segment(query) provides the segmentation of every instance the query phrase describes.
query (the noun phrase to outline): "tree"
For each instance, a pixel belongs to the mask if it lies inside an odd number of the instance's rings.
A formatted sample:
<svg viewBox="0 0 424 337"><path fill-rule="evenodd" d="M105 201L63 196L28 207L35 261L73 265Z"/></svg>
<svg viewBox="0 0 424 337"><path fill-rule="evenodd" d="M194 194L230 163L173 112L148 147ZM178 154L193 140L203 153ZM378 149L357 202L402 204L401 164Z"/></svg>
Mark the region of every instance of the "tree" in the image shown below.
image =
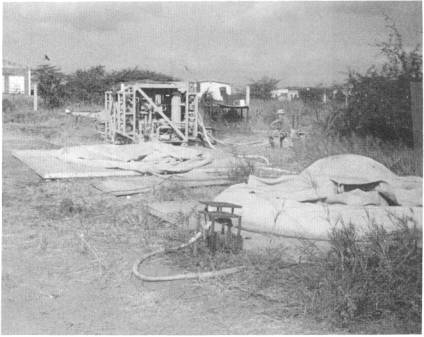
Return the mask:
<svg viewBox="0 0 424 337"><path fill-rule="evenodd" d="M402 38L395 24L391 18L385 15L386 25L389 31L389 37L388 41L377 43L377 45L380 49L382 54L387 57L388 61L383 67L381 73L388 78L396 79L400 78L412 81L422 81L422 56L419 51L420 47L419 43L412 51L408 52L404 49Z"/></svg>
<svg viewBox="0 0 424 337"><path fill-rule="evenodd" d="M133 68L128 68L117 71L112 71L108 76L108 83L117 83L133 81L151 80L152 81L172 81L176 79L172 77L161 73L159 73L152 71L139 69L137 67Z"/></svg>
<svg viewBox="0 0 424 337"><path fill-rule="evenodd" d="M314 87L310 87L306 88L303 88L299 90L299 97L303 102L308 103L321 103L323 99L323 97L325 90L324 88Z"/></svg>
<svg viewBox="0 0 424 337"><path fill-rule="evenodd" d="M422 56L419 52L419 46L409 52L404 49L401 36L393 22L386 16L387 26L389 33L388 41L376 44L382 54L386 56L387 62L379 69L375 66L370 67L364 75L351 70L345 86L349 88L347 107L337 112L337 116L331 116L333 130L343 135L354 133L364 136L371 135L386 140L401 141L411 146L413 137L411 113L410 88L410 82L417 81L422 81Z"/></svg>
<svg viewBox="0 0 424 337"><path fill-rule="evenodd" d="M173 77L163 74L147 70L138 69L137 67L107 72L104 66L100 65L94 66L87 69L79 69L68 75L63 74L58 68L48 65L40 65L35 72L39 82L39 94L45 101L47 106L51 108L60 106L65 103L68 99L74 102L81 102L91 104L102 104L104 97L104 92L110 89L114 85L124 82L149 80L150 81L170 81L175 80Z"/></svg>
<svg viewBox="0 0 424 337"><path fill-rule="evenodd" d="M100 104L104 97L104 93L108 88L110 83L109 83L104 66L98 65L84 70L80 69L68 76L68 81L66 87L66 89L73 101L81 101L87 103L95 103Z"/></svg>
<svg viewBox="0 0 424 337"><path fill-rule="evenodd" d="M261 79L253 82L249 84L250 88L250 92L252 97L266 100L267 99L271 99L271 92L277 88L277 83L278 85L279 80L272 78L266 77L266 76Z"/></svg>
<svg viewBox="0 0 424 337"><path fill-rule="evenodd" d="M67 98L67 94L65 88L65 75L61 72L59 68L49 65L41 65L36 68L35 73L35 77L38 82L38 94L43 98L46 105L50 108L59 107Z"/></svg>
<svg viewBox="0 0 424 337"><path fill-rule="evenodd" d="M68 81L66 86L66 90L73 101L77 101L94 104L102 104L104 97L104 92L111 89L112 86L125 82L146 80L155 81L167 81L174 80L173 78L167 75L146 70L141 70L136 67L108 72L106 71L104 66L98 65L85 69L79 69L68 76Z"/></svg>

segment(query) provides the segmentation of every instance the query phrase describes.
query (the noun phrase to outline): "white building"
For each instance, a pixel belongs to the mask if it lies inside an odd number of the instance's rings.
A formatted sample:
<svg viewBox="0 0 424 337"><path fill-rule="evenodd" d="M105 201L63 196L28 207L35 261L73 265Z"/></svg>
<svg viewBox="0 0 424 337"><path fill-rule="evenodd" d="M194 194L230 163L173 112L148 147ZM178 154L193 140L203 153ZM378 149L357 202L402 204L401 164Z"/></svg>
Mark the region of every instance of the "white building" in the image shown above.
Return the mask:
<svg viewBox="0 0 424 337"><path fill-rule="evenodd" d="M290 101L294 99L299 98L299 91L295 89L281 88L283 89L278 89L271 91L271 97L274 98L275 98L281 101Z"/></svg>
<svg viewBox="0 0 424 337"><path fill-rule="evenodd" d="M224 82L212 81L199 81L198 84L198 89L199 97L201 97L207 91L211 93L214 100L221 101L225 100L224 99L221 94L221 88L225 88L227 95L231 95L232 91L231 86L230 84Z"/></svg>
<svg viewBox="0 0 424 337"><path fill-rule="evenodd" d="M23 66L7 60L3 60L2 77L2 93L7 94L22 94L31 95L31 70L29 67Z"/></svg>

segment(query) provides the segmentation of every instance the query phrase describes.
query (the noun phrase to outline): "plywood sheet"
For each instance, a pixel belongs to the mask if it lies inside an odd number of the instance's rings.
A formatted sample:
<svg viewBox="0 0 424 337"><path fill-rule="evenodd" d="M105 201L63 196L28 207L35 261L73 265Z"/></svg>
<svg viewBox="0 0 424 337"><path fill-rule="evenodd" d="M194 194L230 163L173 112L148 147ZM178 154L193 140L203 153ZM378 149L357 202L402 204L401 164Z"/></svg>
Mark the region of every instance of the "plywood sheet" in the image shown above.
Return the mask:
<svg viewBox="0 0 424 337"><path fill-rule="evenodd" d="M76 178L97 177L120 176L131 176L140 175L138 172L131 171L101 168L70 162L66 162L59 159L51 154L52 152L48 150L21 150L19 151L13 151L12 155L20 160L27 165L43 178L48 179Z"/></svg>
<svg viewBox="0 0 424 337"><path fill-rule="evenodd" d="M94 183L93 186L103 192L112 194L116 196L124 196L150 192L159 187L173 187L177 186L188 187L217 186L227 186L233 184L226 173L226 172L215 171L207 169L197 169L184 174L168 176L146 176L132 177L112 178L99 182Z"/></svg>
<svg viewBox="0 0 424 337"><path fill-rule="evenodd" d="M118 176L134 176L146 173L182 173L200 169L206 169L198 172L215 174L220 171L227 170L234 165L229 155L223 157L220 151L213 151L203 148L187 148L158 143L149 142L140 144L116 145L108 144L86 145L64 148L57 150L23 150L11 152L12 154L30 167L42 177L46 179ZM192 177L197 180L197 175Z"/></svg>

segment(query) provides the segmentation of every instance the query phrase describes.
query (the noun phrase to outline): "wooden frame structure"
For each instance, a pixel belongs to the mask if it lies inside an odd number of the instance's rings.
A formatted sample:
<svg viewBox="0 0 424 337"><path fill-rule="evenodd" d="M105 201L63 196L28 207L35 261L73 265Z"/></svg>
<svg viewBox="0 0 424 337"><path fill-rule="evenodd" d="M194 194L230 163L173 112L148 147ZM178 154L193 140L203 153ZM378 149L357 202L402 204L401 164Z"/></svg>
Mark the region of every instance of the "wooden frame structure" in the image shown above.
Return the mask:
<svg viewBox="0 0 424 337"><path fill-rule="evenodd" d="M155 139L170 143L187 143L198 140L199 130L198 100L195 82L172 82L160 83L154 82L150 83L136 82L134 83L122 83L119 89L105 92L105 111L106 115L104 135L106 140L116 143L119 137L127 142L137 143Z"/></svg>
<svg viewBox="0 0 424 337"><path fill-rule="evenodd" d="M208 116L214 120L218 120L224 116L234 121L239 120L243 120L247 123L249 121L250 99L250 87L247 85L245 93L245 99L240 101L240 94L232 95L224 97L224 102L222 103L218 101L210 100L206 102L205 107L205 112ZM238 99L234 99L235 95Z"/></svg>

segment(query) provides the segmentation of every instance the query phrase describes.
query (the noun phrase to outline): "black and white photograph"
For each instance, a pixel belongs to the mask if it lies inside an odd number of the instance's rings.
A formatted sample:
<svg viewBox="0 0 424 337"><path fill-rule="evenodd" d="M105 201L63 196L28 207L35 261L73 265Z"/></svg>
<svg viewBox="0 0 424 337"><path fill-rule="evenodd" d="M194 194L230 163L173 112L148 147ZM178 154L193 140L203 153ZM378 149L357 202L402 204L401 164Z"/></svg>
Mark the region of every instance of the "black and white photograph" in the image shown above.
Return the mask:
<svg viewBox="0 0 424 337"><path fill-rule="evenodd" d="M422 58L423 28L422 1L9 1L2 3L2 182L1 335L327 335L422 334L423 115Z"/></svg>

